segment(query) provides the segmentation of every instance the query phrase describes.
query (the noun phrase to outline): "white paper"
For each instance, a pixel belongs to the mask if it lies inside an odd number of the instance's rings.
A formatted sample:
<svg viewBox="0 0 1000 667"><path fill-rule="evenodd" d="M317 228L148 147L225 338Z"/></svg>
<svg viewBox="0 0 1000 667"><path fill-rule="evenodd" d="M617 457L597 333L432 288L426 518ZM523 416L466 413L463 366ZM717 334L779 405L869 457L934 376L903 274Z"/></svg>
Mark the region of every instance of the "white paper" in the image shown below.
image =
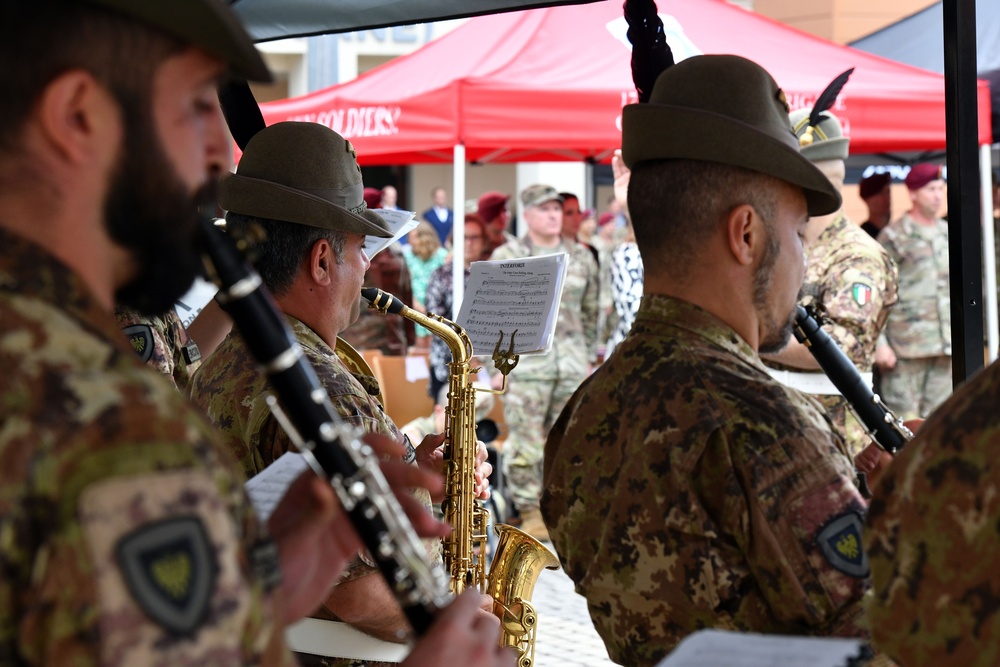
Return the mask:
<svg viewBox="0 0 1000 667"><path fill-rule="evenodd" d="M288 451L258 474L246 482L245 488L256 511L262 522L266 522L272 512L283 497L291 483L296 479L308 468L308 464L300 453Z"/></svg>
<svg viewBox="0 0 1000 667"><path fill-rule="evenodd" d="M502 334L501 350L508 350L515 331L513 352L517 354L545 353L549 350L553 340L568 263L568 253L558 253L544 256L516 259L473 262L464 298L456 323L464 328L472 341L474 350L482 357L490 357Z"/></svg>
<svg viewBox="0 0 1000 667"><path fill-rule="evenodd" d="M415 228L419 222L416 218L416 212L390 209L369 209L380 216L390 227L393 233L392 238L383 238L367 235L364 248L366 255L370 259Z"/></svg>
<svg viewBox="0 0 1000 667"><path fill-rule="evenodd" d="M685 638L657 667L718 667L722 665L736 667L845 667L850 659L858 657L864 642L856 639L822 638L744 633L715 630L701 630Z"/></svg>
<svg viewBox="0 0 1000 667"><path fill-rule="evenodd" d="M195 279L191 287L175 304L175 310L184 327L188 328L200 312L214 297L218 290L216 285L200 277Z"/></svg>
<svg viewBox="0 0 1000 667"><path fill-rule="evenodd" d="M405 374L407 382L413 383L423 379L427 379L430 377L429 368L427 357L420 355L415 356L407 356L405 359Z"/></svg>

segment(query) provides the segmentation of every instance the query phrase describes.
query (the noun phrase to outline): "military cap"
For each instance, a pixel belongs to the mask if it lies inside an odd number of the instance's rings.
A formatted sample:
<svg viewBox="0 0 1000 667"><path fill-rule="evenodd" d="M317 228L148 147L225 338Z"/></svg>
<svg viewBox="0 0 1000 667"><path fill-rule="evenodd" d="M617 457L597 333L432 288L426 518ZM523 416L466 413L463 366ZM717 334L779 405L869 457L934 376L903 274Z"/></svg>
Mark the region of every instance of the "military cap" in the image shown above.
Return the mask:
<svg viewBox="0 0 1000 667"><path fill-rule="evenodd" d="M549 201L554 201L563 202L563 198L555 188L548 185L536 184L526 187L521 193L521 202L524 207L538 206Z"/></svg>
<svg viewBox="0 0 1000 667"><path fill-rule="evenodd" d="M234 75L253 81L272 81L271 74L249 35L236 16L221 0L85 0L92 4L101 6L126 16L181 41L200 48L226 62Z"/></svg>
<svg viewBox="0 0 1000 667"><path fill-rule="evenodd" d="M941 165L929 163L921 163L911 167L905 179L905 183L908 189L912 191L922 188L932 181L944 179Z"/></svg>
<svg viewBox="0 0 1000 667"><path fill-rule="evenodd" d="M849 139L844 137L839 119L829 111L823 111L820 115L820 121L811 127L809 121L811 113L811 109L805 108L794 111L790 114L790 121L794 132L799 140L801 154L813 162L829 160L846 160L848 156Z"/></svg>
<svg viewBox="0 0 1000 667"><path fill-rule="evenodd" d="M622 147L624 161L630 167L644 161L674 159L710 161L745 168L775 177L803 189L810 216L823 215L839 210L841 203L840 194L823 173L799 152L799 144L791 128L785 95L771 76L757 64L742 57L729 55L704 55L689 58L666 69L656 80L649 102L628 105L624 109Z"/></svg>
<svg viewBox="0 0 1000 667"><path fill-rule="evenodd" d="M241 214L322 228L387 238L392 236L390 228L379 215L368 209L364 199L364 186L353 146L333 130L317 123L297 122L280 122L259 131L248 143L239 163L236 173L223 175L219 185L219 203L225 210Z"/></svg>

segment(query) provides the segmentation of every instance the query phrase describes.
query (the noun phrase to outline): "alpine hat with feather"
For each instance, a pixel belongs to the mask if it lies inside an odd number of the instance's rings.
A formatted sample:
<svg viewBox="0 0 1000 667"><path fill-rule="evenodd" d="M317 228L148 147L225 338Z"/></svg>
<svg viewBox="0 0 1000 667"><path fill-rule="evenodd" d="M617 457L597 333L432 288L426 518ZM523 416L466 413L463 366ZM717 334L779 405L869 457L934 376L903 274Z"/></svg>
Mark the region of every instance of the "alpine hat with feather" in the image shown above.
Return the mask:
<svg viewBox="0 0 1000 667"><path fill-rule="evenodd" d="M623 158L627 166L650 160L685 159L718 162L767 174L802 188L810 215L817 216L834 212L842 206L840 194L821 171L800 153L799 142L791 129L786 98L774 79L759 65L742 57L730 55L703 55L689 58L666 69L656 79L648 102L628 105L623 110Z"/></svg>
<svg viewBox="0 0 1000 667"><path fill-rule="evenodd" d="M223 176L219 185L219 203L224 209L235 213L328 229L344 231L385 238L392 237L390 228L379 215L366 207L361 171L352 144L333 130L317 123L297 122L280 122L260 130L249 141L239 163L236 173Z"/></svg>
<svg viewBox="0 0 1000 667"><path fill-rule="evenodd" d="M798 109L789 114L792 128L799 140L801 153L813 162L829 160L847 160L849 153L849 139L844 137L839 119L828 110L833 106L841 90L854 70L851 68L835 78L819 96L811 109Z"/></svg>

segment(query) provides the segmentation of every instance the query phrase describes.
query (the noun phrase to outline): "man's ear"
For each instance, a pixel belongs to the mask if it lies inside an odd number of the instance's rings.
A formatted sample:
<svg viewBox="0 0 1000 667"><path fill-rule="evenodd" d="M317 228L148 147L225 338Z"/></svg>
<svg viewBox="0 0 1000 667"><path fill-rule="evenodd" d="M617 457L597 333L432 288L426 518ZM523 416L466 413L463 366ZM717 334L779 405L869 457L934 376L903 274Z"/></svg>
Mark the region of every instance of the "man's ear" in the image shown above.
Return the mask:
<svg viewBox="0 0 1000 667"><path fill-rule="evenodd" d="M757 213L753 206L749 204L741 204L730 211L726 218L726 230L728 245L731 253L739 264L747 266L753 265L756 260L759 245L765 241L763 221Z"/></svg>
<svg viewBox="0 0 1000 667"><path fill-rule="evenodd" d="M106 150L110 146L116 150L119 143L114 136L120 134L120 111L110 95L88 71L76 69L61 74L46 86L39 100L37 108L38 126L43 138L49 147L64 159L77 163L83 163L98 149Z"/></svg>
<svg viewBox="0 0 1000 667"><path fill-rule="evenodd" d="M328 285L332 279L331 273L332 265L336 261L333 250L327 239L320 239L313 244L309 256L309 273L312 279L316 284L323 285Z"/></svg>

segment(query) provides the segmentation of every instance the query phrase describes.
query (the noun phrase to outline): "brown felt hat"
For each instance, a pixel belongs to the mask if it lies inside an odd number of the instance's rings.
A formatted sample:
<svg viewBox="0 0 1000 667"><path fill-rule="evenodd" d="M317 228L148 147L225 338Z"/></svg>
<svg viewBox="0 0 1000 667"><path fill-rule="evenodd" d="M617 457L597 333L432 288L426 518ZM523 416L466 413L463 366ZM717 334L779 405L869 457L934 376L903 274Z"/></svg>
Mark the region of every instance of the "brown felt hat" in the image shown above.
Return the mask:
<svg viewBox="0 0 1000 667"><path fill-rule="evenodd" d="M840 194L823 173L799 152L799 143L791 129L785 95L771 76L757 64L742 57L729 55L706 55L691 57L665 70L656 81L649 102L629 105L623 109L623 159L629 167L644 161L674 159L710 161L745 168L773 176L803 189L810 216L824 215L838 210L842 204Z"/></svg>
<svg viewBox="0 0 1000 667"><path fill-rule="evenodd" d="M791 112L790 121L793 130L799 140L801 154L813 162L829 160L847 160L849 153L849 139L844 137L839 119L829 111L821 112L819 122L810 129L809 120L812 109L804 108Z"/></svg>
<svg viewBox="0 0 1000 667"><path fill-rule="evenodd" d="M179 40L200 48L226 62L232 74L253 81L272 81L271 74L249 35L236 16L221 0L85 0L92 4L101 6L124 15Z"/></svg>
<svg viewBox="0 0 1000 667"><path fill-rule="evenodd" d="M368 209L365 202L362 176L352 144L332 130L320 124L303 122L280 122L261 130L248 143L235 173L222 176L219 187L219 203L225 210L246 215L384 238L393 236L390 228L379 215Z"/></svg>

